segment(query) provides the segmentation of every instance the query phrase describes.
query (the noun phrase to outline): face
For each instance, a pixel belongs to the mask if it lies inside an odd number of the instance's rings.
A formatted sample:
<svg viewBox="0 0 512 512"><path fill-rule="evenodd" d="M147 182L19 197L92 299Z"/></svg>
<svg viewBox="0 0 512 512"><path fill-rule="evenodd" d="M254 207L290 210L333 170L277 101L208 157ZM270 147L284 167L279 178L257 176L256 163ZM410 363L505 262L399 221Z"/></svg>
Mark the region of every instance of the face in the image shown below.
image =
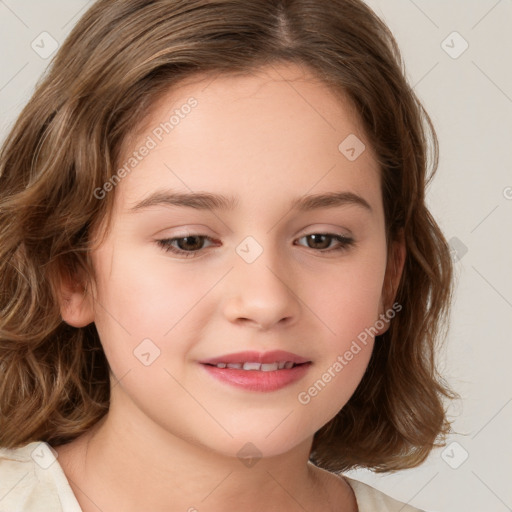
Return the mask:
<svg viewBox="0 0 512 512"><path fill-rule="evenodd" d="M126 145L115 190L107 185L101 193L116 193L111 229L91 255L96 274L90 308L115 380L113 385L111 414L129 410L140 426L170 439L182 439L232 457L249 441L265 456L279 455L307 440L345 405L362 378L370 357L376 331L383 332L385 306L382 301L387 251L379 169L354 110L306 71L288 64L262 69L252 75L190 80L158 101L145 120L143 130ZM240 369L221 366L228 363L257 363ZM207 197L186 198L175 195L207 193Z"/></svg>

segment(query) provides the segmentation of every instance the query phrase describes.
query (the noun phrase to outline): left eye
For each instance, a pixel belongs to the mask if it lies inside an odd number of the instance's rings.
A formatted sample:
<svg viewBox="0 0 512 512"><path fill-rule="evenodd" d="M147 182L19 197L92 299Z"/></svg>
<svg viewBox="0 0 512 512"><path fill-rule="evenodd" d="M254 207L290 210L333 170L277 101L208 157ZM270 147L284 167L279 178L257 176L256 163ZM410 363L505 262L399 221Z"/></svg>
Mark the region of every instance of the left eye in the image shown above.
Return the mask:
<svg viewBox="0 0 512 512"><path fill-rule="evenodd" d="M303 238L309 239L311 243L320 245L320 247L311 247L310 244L308 248L317 249L323 252L337 251L346 249L350 246L354 244L354 240L351 238L339 235L326 233L323 234L319 233L315 233L300 238L299 241ZM337 241L340 246L328 249L333 241Z"/></svg>
<svg viewBox="0 0 512 512"><path fill-rule="evenodd" d="M213 242L210 237L203 235L190 235L185 237L157 240L156 243L166 251L183 256L188 258L193 257L202 249L205 241ZM311 249L316 250L321 253L326 253L346 250L355 243L354 239L336 234L326 233L316 233L301 237L297 240L308 239L307 247ZM331 247L332 242L337 242L339 246Z"/></svg>

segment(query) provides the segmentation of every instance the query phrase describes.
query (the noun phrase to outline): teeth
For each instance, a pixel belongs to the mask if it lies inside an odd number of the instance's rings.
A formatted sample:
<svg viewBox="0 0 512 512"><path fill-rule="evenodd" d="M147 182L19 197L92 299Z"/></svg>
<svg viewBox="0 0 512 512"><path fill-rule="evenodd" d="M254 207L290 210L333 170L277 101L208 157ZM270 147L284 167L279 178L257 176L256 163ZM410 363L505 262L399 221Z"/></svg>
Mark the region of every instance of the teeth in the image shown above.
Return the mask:
<svg viewBox="0 0 512 512"><path fill-rule="evenodd" d="M247 362L243 364L243 370L260 370L262 366L260 363L251 362Z"/></svg>
<svg viewBox="0 0 512 512"><path fill-rule="evenodd" d="M248 362L242 363L219 363L215 365L216 367L224 369L224 368L249 370L258 371L273 371L285 369L292 369L295 363L288 361L279 361L281 362L267 363Z"/></svg>
<svg viewBox="0 0 512 512"><path fill-rule="evenodd" d="M278 369L279 365L279 363L275 362L277 363L262 364L261 366L261 370L264 371L274 371Z"/></svg>

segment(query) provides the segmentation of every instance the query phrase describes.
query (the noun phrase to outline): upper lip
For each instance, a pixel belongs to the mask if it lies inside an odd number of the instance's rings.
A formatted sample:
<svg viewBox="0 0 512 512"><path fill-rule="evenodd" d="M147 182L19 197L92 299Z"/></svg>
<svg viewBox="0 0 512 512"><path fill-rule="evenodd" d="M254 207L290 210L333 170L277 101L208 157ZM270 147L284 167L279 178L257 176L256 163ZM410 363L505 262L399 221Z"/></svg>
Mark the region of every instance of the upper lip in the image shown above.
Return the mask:
<svg viewBox="0 0 512 512"><path fill-rule="evenodd" d="M210 364L215 365L221 363L236 363L255 362L265 364L286 361L290 361L296 364L300 364L310 362L309 360L296 354L280 350L266 352L248 351L227 354L213 358L200 361L203 364Z"/></svg>

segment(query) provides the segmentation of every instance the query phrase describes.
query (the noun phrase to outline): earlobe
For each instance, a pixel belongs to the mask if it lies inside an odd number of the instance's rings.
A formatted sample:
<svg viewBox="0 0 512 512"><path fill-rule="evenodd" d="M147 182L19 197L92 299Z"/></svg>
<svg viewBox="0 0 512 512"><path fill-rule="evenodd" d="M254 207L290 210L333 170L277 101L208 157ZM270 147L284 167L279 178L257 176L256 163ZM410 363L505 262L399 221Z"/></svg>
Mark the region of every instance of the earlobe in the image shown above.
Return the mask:
<svg viewBox="0 0 512 512"><path fill-rule="evenodd" d="M84 327L94 321L94 314L92 297L90 292L87 287L75 281L63 281L60 286L60 308L62 320L72 327Z"/></svg>
<svg viewBox="0 0 512 512"><path fill-rule="evenodd" d="M406 256L406 247L403 230L402 228L397 237L392 243L390 250L381 298L379 306L379 315L386 315L387 310L392 307L398 290L404 267ZM390 322L384 320L385 326L379 331L378 335L382 335L388 330Z"/></svg>

